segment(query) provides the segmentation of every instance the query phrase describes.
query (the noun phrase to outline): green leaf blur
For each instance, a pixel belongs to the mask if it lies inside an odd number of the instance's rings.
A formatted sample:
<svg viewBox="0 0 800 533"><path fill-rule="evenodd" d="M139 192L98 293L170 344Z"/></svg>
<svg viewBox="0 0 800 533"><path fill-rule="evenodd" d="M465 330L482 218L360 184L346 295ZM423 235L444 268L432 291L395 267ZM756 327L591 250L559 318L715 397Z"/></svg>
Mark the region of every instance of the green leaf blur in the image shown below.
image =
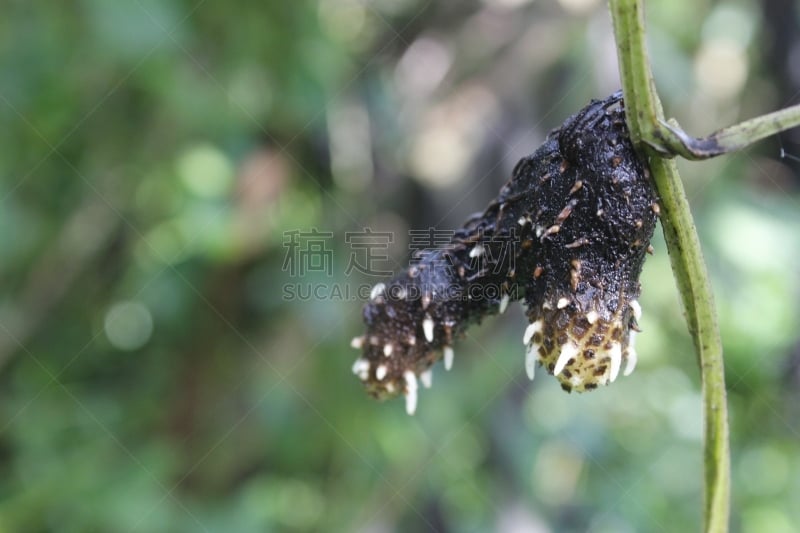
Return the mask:
<svg viewBox="0 0 800 533"><path fill-rule="evenodd" d="M610 19L601 0L428 2L424 0L301 0L290 2L171 0L32 2L8 0L0 18L0 461L0 532L524 531L684 531L699 524L702 475L700 391L692 348L685 330L663 242L657 239L644 269L639 364L634 374L589 395L566 394L542 371L531 385L523 370L523 315L518 306L483 323L457 344L453 370L436 365L433 389L421 389L417 415L406 417L401 399L380 404L367 396L350 369L357 354L349 340L362 332L360 306L379 277L350 268L359 251L346 235L366 229L393 233L380 270L397 271L410 260L410 230L453 229L496 194L516 162L591 98L605 96L619 88ZM800 267L800 135L791 131L743 153L681 167L715 286L724 343L731 410L734 531L782 533L800 530ZM687 131L697 135L794 103L800 90L798 14L780 11L785 2L652 1L648 2L652 60L663 103ZM293 254L291 235L316 230L323 234L323 266Z"/></svg>

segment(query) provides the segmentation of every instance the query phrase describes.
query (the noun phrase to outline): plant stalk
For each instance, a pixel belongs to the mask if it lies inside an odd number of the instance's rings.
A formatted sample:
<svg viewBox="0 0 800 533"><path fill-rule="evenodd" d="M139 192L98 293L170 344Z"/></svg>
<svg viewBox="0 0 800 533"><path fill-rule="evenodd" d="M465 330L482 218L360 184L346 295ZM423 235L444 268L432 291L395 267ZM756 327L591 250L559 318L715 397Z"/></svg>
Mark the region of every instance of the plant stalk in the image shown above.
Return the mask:
<svg viewBox="0 0 800 533"><path fill-rule="evenodd" d="M730 510L730 456L727 405L722 348L709 278L686 196L674 160L667 159L676 153L664 145L661 133L665 128L663 110L654 85L645 44L643 4L641 0L610 0L627 118L632 139L648 162L660 200L662 225L676 282L680 293L689 331L696 350L702 381L704 419L704 531L710 533L727 533Z"/></svg>

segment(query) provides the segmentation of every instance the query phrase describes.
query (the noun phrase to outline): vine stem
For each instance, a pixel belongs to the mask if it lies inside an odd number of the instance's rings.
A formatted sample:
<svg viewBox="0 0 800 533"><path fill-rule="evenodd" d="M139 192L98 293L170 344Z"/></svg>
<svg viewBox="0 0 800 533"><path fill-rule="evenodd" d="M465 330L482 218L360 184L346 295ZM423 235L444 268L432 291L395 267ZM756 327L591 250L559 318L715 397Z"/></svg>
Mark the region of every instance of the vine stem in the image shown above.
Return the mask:
<svg viewBox="0 0 800 533"><path fill-rule="evenodd" d="M610 0L627 119L632 140L648 162L660 200L662 226L688 326L697 354L701 377L704 418L704 531L710 533L727 533L730 509L730 456L728 418L722 347L709 278L687 199L674 160L665 158L665 150L657 148L663 140L658 134L665 124L662 107L654 85L645 44L644 21L642 0Z"/></svg>

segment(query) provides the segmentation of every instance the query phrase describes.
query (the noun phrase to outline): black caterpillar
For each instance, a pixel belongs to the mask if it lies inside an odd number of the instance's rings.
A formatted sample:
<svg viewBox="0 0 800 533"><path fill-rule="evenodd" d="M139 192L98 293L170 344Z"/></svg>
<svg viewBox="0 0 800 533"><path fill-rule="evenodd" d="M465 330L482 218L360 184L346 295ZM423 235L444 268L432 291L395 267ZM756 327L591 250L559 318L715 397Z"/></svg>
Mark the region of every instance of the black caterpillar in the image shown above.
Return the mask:
<svg viewBox="0 0 800 533"><path fill-rule="evenodd" d="M628 136L621 94L617 92L603 101L594 100L549 135L543 146L517 163L511 179L481 215L470 218L455 234L448 246L426 253L418 262L389 282L376 284L363 312L367 333L352 340L352 346L364 352L352 367L371 395L383 398L405 393L407 412L415 412L417 399L417 378L430 387L432 366L441 355L447 370L453 365L453 341L469 326L489 314L504 312L510 300L523 299L529 324L522 339L527 348L525 369L532 380L536 362L557 377L566 391L585 391L615 381L624 360L626 376L636 365L634 341L641 309L637 301L640 291L639 276L658 215L657 198L646 166L638 157Z"/></svg>

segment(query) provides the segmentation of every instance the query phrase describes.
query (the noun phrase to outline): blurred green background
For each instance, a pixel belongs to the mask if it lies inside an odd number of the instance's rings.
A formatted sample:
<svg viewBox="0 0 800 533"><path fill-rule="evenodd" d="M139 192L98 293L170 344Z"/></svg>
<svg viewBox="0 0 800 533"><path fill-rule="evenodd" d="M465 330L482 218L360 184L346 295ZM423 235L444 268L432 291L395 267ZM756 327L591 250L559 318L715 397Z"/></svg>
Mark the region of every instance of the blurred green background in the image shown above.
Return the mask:
<svg viewBox="0 0 800 533"><path fill-rule="evenodd" d="M402 399L380 404L367 396L352 373L351 337L361 334L362 295L332 292L368 286L381 279L346 270L355 250L345 235L365 228L393 233L388 271L408 263L408 229L453 228L493 198L517 161L592 97L604 97L619 86L609 16L602 0L490 0L440 3L427 0L164 1L160 0L39 2L4 0L0 29L0 532L83 531L601 532L698 530L701 516L701 408L697 372L660 233L643 274L640 364L633 375L595 393L568 396L542 371L531 385L523 372L523 314L515 304L502 319L489 318L457 345L454 369L446 375L438 365L433 389L422 391L416 417L405 416ZM734 156L681 166L713 277L725 346L732 424L734 531L782 533L800 530L800 309L800 165L800 135L790 131ZM654 71L669 114L697 135L798 101L800 86L800 11L793 1L647 1ZM291 232L323 231L324 265L292 271ZM315 298L289 297L286 287L321 287Z"/></svg>

